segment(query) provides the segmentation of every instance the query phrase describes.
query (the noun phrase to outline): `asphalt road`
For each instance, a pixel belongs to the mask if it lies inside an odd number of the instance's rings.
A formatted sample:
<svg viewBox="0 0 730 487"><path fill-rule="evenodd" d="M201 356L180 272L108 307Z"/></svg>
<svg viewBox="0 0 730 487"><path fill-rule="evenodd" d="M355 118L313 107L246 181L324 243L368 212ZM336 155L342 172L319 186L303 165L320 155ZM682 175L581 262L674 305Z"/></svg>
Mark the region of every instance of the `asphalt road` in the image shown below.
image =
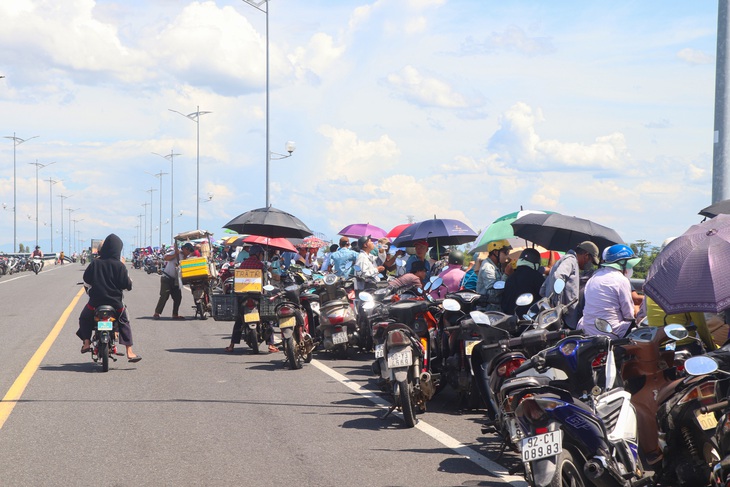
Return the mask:
<svg viewBox="0 0 730 487"><path fill-rule="evenodd" d="M75 335L78 316L87 299L79 286L83 269L78 263L47 267L37 276L29 272L0 278L0 396L0 486L158 486L162 485L351 486L485 486L524 485L519 476L511 476L496 462L498 445L492 436L480 433L482 413L459 413L448 388L431 401L417 428L406 429L397 415L383 419L382 399L376 394L370 370L371 356L354 354L351 360L337 360L321 353L301 370L291 371L284 367L282 353L253 355L244 343L231 355L222 350L229 342L232 322L170 320L171 301L159 321L151 320L159 289L159 277L130 269L135 288L125 295L135 340L134 351L144 359L133 365L122 357L104 374L88 355L79 354L81 342ZM193 317L191 294L184 292L182 314ZM509 453L499 460L503 465L514 466L517 458Z"/></svg>

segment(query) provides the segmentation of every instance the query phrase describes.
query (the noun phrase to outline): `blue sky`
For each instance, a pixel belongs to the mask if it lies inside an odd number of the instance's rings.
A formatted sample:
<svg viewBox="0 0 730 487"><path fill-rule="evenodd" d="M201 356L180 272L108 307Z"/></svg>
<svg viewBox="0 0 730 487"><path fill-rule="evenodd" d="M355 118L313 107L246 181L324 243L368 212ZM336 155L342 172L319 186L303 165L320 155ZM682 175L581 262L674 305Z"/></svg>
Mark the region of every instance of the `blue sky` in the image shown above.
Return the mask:
<svg viewBox="0 0 730 487"><path fill-rule="evenodd" d="M521 208L551 210L590 219L616 229L626 241L648 240L657 245L701 220L696 213L711 202L713 114L717 2L614 2L442 0L315 1L270 0L270 150L282 153L288 139L297 142L293 157L271 162L271 202L331 238L348 223L369 222L388 229L411 218L457 218L479 230L500 216ZM43 249L50 250L51 216L48 177L63 180L53 186L54 251L60 246L60 198L65 193L81 241L117 232L129 248L141 241L154 243L169 242L171 213L175 232L196 227L196 124L170 111L212 111L200 120L200 226L221 236L223 223L245 211L265 205L265 15L242 1L91 1L17 0L0 4L0 111L1 136L39 137L17 146L17 242L35 242L35 161L56 163L40 170L39 237ZM0 198L7 208L0 212L0 250L10 251L13 243L13 143L0 138ZM162 222L157 190L152 193L152 211L148 189L159 190L159 181L149 173L170 172L170 163L151 152L166 153L180 153L175 159L174 201L171 210L169 174L162 181ZM145 233L138 238L139 215L146 212ZM64 212L65 238L68 234L68 212Z"/></svg>

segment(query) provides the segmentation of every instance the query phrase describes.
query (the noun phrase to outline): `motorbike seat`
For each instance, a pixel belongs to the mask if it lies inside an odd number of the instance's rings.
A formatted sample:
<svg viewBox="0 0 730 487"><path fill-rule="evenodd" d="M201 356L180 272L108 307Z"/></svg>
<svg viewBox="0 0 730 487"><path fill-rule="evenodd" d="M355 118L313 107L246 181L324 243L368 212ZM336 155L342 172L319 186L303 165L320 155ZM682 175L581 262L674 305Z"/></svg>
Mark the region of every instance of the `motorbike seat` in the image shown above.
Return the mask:
<svg viewBox="0 0 730 487"><path fill-rule="evenodd" d="M321 305L321 307L323 310L325 309L346 306L349 306L349 301L345 298L340 298L342 299L337 299L331 300Z"/></svg>
<svg viewBox="0 0 730 487"><path fill-rule="evenodd" d="M116 310L113 306L109 305L103 305L96 307L95 311L100 314L105 313L114 313L117 311Z"/></svg>
<svg viewBox="0 0 730 487"><path fill-rule="evenodd" d="M529 387L535 387L543 385L549 385L550 380L548 377L536 376L527 376L523 377L518 377L507 379L503 384L500 390L500 395L503 397L507 397L513 390Z"/></svg>
<svg viewBox="0 0 730 487"><path fill-rule="evenodd" d="M413 326L417 314L425 313L429 308L429 301L418 301L404 300L406 301L401 301L391 304L389 308L389 316L393 318L397 321L409 326Z"/></svg>

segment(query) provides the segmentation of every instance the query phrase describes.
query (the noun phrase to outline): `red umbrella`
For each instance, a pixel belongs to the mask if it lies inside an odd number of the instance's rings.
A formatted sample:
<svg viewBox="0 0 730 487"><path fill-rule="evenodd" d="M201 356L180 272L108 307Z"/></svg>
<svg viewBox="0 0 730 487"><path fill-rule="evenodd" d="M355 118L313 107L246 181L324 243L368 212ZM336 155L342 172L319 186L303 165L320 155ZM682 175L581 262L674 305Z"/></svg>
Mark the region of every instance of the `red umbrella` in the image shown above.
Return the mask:
<svg viewBox="0 0 730 487"><path fill-rule="evenodd" d="M286 251L297 252L297 250L292 243L285 238L272 238L254 235L250 235L242 239L243 243L263 245L282 250Z"/></svg>
<svg viewBox="0 0 730 487"><path fill-rule="evenodd" d="M312 236L306 238L300 243L295 246L301 248L313 248L318 249L327 246L327 242L319 238Z"/></svg>
<svg viewBox="0 0 730 487"><path fill-rule="evenodd" d="M411 223L407 223L405 224L401 224L396 226L392 229L386 234L386 237L393 239L399 236L400 234L403 230L411 225Z"/></svg>

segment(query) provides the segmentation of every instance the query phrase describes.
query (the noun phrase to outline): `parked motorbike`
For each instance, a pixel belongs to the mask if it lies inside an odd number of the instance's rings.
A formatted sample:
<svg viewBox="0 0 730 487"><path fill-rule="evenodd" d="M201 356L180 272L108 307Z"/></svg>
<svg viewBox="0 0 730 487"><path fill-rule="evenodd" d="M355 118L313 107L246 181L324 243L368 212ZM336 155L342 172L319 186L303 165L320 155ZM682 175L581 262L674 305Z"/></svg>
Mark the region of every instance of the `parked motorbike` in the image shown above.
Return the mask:
<svg viewBox="0 0 730 487"><path fill-rule="evenodd" d="M314 348L314 342L309 332L309 322L306 310L303 306L300 299L303 286L307 288L307 283L302 284L289 284L281 291L274 293L275 289L272 285L264 286L264 290L272 294L268 299L273 301L284 295L284 300L278 303L275 308L278 325L281 331L283 350L290 369L300 369L304 363L309 363L312 359L312 352ZM304 269L305 274L309 269Z"/></svg>
<svg viewBox="0 0 730 487"><path fill-rule="evenodd" d="M194 299L194 303L193 307L195 311L195 317L203 320L207 320L208 316L212 316L212 306L211 302L212 286L210 281L206 279L202 279L197 281L193 281L188 284L190 288Z"/></svg>
<svg viewBox="0 0 730 487"><path fill-rule="evenodd" d="M585 485L589 482L601 486L636 486L653 484L652 473L645 471L639 456L636 415L629 392L615 385L616 371L614 347L630 343L630 338L612 339L605 335L585 337L568 337L535 355L515 370L513 376L534 368L540 373L551 367L563 371L569 379L562 381L551 381L550 385L522 389L511 402L524 436L519 447L521 453L526 479L531 486L566 485ZM602 330L597 319L596 325L604 332L610 332L610 326Z"/></svg>
<svg viewBox="0 0 730 487"><path fill-rule="evenodd" d="M718 350L712 351L703 356L689 358L684 364L684 369L689 376L672 383L660 391L657 400L659 404L657 418L659 430L659 443L664 454L660 480L674 485L691 486L709 485L711 477L716 485L728 485L722 479L727 476L723 471L727 472L729 462L725 461L726 453L725 427L726 415L723 415L723 423L718 422L718 415L727 410L727 403L718 399L728 397L728 373L722 370L730 370L730 347L725 346ZM718 369L717 362L723 363L723 369ZM712 370L706 368L714 363Z"/></svg>
<svg viewBox="0 0 730 487"><path fill-rule="evenodd" d="M324 350L335 352L341 356L346 357L348 348L357 345L359 341L359 334L357 328L357 318L348 298L344 280L335 274L327 274L323 279L323 285L320 294L320 322L318 328Z"/></svg>

